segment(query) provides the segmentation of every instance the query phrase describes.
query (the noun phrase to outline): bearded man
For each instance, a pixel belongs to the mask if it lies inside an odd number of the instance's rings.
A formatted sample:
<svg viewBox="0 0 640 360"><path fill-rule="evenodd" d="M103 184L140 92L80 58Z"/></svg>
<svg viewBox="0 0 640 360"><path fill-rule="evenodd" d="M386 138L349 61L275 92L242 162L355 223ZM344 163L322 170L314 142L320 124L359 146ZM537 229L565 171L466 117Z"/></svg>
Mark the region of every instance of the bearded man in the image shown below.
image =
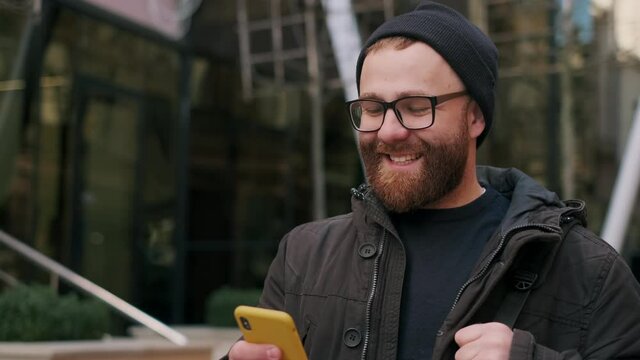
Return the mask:
<svg viewBox="0 0 640 360"><path fill-rule="evenodd" d="M492 126L498 56L493 42L460 14L442 5L427 0L411 12L387 21L372 34L360 55L356 71L360 98L347 102L348 115L359 136L359 145L368 183L352 190L352 213L295 227L282 241L267 277L259 306L287 311L294 319L309 359L581 359L640 358L640 287L623 260L611 247L585 228L585 206L581 201L563 201L519 170L476 167L476 152ZM237 342L228 354L231 359L280 359L278 347Z"/></svg>

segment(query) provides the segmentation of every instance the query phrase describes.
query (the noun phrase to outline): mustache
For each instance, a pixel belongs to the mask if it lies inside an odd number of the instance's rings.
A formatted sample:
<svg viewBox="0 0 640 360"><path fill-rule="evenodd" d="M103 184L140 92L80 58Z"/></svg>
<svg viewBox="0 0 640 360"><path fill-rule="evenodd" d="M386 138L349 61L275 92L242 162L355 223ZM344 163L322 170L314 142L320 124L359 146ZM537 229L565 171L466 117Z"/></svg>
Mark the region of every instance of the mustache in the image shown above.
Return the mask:
<svg viewBox="0 0 640 360"><path fill-rule="evenodd" d="M414 153L414 152L421 153L426 152L433 148L433 146L427 142L423 141L411 143L406 143L388 144L377 140L376 144L372 144L375 149L377 153L405 153L409 152Z"/></svg>

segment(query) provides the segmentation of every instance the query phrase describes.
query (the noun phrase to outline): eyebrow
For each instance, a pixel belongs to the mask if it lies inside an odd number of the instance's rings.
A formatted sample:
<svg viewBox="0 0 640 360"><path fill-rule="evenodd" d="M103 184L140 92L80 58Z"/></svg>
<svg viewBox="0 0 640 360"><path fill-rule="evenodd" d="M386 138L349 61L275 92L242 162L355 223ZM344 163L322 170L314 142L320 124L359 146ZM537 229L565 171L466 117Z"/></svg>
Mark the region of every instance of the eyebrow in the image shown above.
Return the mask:
<svg viewBox="0 0 640 360"><path fill-rule="evenodd" d="M408 91L403 91L399 93L397 93L395 99L393 100L398 99L403 97L412 96L434 96L420 91L410 90ZM377 94L373 92L368 92L360 94L359 99L370 99L383 100L383 98Z"/></svg>

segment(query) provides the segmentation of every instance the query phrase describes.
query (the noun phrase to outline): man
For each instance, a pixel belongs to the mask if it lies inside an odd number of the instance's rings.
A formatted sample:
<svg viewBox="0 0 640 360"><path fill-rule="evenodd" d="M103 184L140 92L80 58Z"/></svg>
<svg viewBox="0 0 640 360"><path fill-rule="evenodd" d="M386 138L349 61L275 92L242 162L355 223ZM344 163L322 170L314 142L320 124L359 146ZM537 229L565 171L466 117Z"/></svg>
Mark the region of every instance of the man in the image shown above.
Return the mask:
<svg viewBox="0 0 640 360"><path fill-rule="evenodd" d="M491 128L497 73L497 50L491 41L461 15L439 3L423 2L413 11L390 20L373 32L358 60L359 99L347 103L352 124L359 132L359 144L369 184L352 191L352 213L299 226L284 237L266 279L260 306L288 311L294 319L310 359L581 359L640 358L640 287L618 253L584 227L585 205L579 201L564 202L518 170L476 167L476 151ZM230 359L279 359L280 350L270 345L257 345L239 341L230 351Z"/></svg>

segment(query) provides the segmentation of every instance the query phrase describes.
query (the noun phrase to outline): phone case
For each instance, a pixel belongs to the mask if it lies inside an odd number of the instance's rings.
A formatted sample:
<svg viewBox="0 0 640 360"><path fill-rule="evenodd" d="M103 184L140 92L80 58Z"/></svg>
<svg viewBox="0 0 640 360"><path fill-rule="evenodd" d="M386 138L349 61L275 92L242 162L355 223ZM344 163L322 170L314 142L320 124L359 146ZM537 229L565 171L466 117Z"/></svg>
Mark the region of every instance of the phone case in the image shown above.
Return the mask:
<svg viewBox="0 0 640 360"><path fill-rule="evenodd" d="M303 347L294 322L290 315L282 311L246 306L238 306L234 312L237 323L247 342L259 344L273 344L279 347L283 353L283 360L308 360Z"/></svg>

